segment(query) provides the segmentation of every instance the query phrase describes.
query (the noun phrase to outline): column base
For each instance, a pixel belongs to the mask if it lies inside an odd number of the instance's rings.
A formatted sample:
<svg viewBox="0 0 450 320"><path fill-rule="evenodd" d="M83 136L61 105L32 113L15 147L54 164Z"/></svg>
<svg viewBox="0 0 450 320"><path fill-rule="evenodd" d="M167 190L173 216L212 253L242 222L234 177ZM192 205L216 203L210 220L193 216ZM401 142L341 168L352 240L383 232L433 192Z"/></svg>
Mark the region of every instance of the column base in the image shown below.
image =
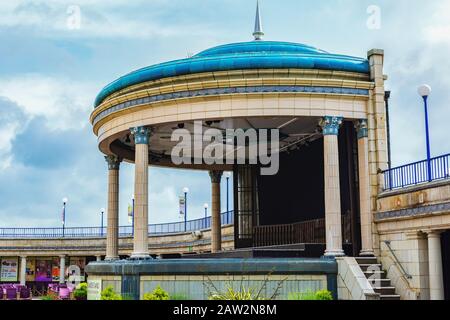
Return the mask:
<svg viewBox="0 0 450 320"><path fill-rule="evenodd" d="M345 254L343 250L326 250L324 256L327 257L341 257L345 256Z"/></svg>
<svg viewBox="0 0 450 320"><path fill-rule="evenodd" d="M132 253L131 257L130 255L130 260L145 260L154 259L147 253Z"/></svg>
<svg viewBox="0 0 450 320"><path fill-rule="evenodd" d="M115 257L107 257L106 256L105 261L117 261L121 259L117 256Z"/></svg>
<svg viewBox="0 0 450 320"><path fill-rule="evenodd" d="M361 257L375 257L375 254L373 250L362 250L359 255Z"/></svg>

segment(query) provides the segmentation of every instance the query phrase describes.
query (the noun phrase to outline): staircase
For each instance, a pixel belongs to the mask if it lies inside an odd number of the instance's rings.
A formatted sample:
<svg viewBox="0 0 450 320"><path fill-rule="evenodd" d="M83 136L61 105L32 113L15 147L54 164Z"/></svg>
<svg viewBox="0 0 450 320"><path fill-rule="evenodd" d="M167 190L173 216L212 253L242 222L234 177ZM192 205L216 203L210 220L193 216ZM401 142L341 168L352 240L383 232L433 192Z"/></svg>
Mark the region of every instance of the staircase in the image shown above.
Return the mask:
<svg viewBox="0 0 450 320"><path fill-rule="evenodd" d="M386 272L382 269L382 265L378 263L377 258L375 257L357 257L355 258L364 274L369 280L373 287L373 285L369 278L377 275L373 278L377 279L378 286L374 287L373 288L376 293L380 294L380 300L400 300L400 295L396 294L396 289L391 284L391 280L386 277Z"/></svg>

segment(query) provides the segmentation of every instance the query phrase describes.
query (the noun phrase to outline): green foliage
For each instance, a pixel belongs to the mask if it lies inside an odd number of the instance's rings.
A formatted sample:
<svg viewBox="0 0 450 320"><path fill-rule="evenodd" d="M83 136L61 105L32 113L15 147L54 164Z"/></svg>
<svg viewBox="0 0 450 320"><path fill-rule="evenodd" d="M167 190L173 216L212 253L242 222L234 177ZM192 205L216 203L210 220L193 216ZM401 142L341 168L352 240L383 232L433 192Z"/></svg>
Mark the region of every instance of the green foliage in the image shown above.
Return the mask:
<svg viewBox="0 0 450 320"><path fill-rule="evenodd" d="M109 286L101 292L101 300L122 300L122 296L116 293L115 292L112 286Z"/></svg>
<svg viewBox="0 0 450 320"><path fill-rule="evenodd" d="M79 300L87 299L87 283L80 283L74 291L73 294L74 297Z"/></svg>
<svg viewBox="0 0 450 320"><path fill-rule="evenodd" d="M53 293L50 293L46 295L41 297L41 300L48 301L58 300L58 299L57 295Z"/></svg>
<svg viewBox="0 0 450 320"><path fill-rule="evenodd" d="M158 285L151 293L145 293L144 296L144 300L169 300L169 294Z"/></svg>
<svg viewBox="0 0 450 320"><path fill-rule="evenodd" d="M275 300L279 294L280 288L281 290L283 284L286 279L279 281L276 288L271 297L266 297L262 295L265 290L269 281L271 273L267 275L259 288L249 288L244 285L244 277L242 277L240 282L239 289L235 289L232 281L227 281L225 285L225 290L223 291L219 290L209 278L205 285L208 291L209 300L245 300L249 301L254 300Z"/></svg>
<svg viewBox="0 0 450 320"><path fill-rule="evenodd" d="M263 300L262 298L258 297L254 289L250 288L241 287L240 290L236 290L231 286L227 286L225 292L213 294L208 298L211 300L244 300L248 301L253 300Z"/></svg>
<svg viewBox="0 0 450 320"><path fill-rule="evenodd" d="M330 291L326 290L317 291L315 295L317 299L315 300L326 300L328 301L333 300L332 293Z"/></svg>
<svg viewBox="0 0 450 320"><path fill-rule="evenodd" d="M314 293L315 292L297 293L290 293L288 296L288 300L333 300L332 293L326 290L322 290Z"/></svg>
<svg viewBox="0 0 450 320"><path fill-rule="evenodd" d="M172 294L174 295L170 295L170 300L174 300L174 301L178 300L185 301L190 299L186 296L182 294Z"/></svg>

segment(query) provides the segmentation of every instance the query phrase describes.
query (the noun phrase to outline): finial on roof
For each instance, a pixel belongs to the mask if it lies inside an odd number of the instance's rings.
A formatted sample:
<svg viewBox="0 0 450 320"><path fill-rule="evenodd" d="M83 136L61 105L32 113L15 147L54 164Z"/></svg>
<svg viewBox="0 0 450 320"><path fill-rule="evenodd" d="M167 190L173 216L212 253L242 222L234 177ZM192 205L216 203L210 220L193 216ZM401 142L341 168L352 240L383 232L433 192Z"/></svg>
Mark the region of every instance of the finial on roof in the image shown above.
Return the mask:
<svg viewBox="0 0 450 320"><path fill-rule="evenodd" d="M253 35L256 41L262 40L262 38L264 35L263 29L262 26L262 22L260 14L259 4L259 0L257 0L256 16L255 23L255 29Z"/></svg>

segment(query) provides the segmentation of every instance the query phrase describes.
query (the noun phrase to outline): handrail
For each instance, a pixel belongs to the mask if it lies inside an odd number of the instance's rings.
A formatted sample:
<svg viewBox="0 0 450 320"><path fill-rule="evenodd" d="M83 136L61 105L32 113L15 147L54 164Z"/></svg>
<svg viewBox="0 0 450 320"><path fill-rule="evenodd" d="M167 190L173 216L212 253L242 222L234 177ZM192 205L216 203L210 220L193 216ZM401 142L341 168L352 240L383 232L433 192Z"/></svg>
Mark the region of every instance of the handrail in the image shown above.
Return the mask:
<svg viewBox="0 0 450 320"><path fill-rule="evenodd" d="M384 242L388 248L394 258L394 262L398 265L401 270L406 278L408 279L412 279L412 277L405 269L399 260L391 246L391 241L384 241Z"/></svg>
<svg viewBox="0 0 450 320"><path fill-rule="evenodd" d="M417 162L382 171L384 178L384 191L398 189L429 182L446 179L450 178L450 154L447 154L430 159L431 171L431 177L429 176L428 169L428 161L424 160Z"/></svg>
<svg viewBox="0 0 450 320"><path fill-rule="evenodd" d="M17 239L24 238L90 238L106 237L107 227L65 227L67 228L58 227L56 228L0 228L0 238L13 238ZM172 234L177 233L190 232L207 229L211 228L211 217L208 217L199 219L191 220L185 222L179 222L156 224L149 224L149 236ZM234 223L234 216L233 211L221 213L221 225L229 225ZM119 237L128 237L133 236L134 233L133 226L119 226Z"/></svg>

